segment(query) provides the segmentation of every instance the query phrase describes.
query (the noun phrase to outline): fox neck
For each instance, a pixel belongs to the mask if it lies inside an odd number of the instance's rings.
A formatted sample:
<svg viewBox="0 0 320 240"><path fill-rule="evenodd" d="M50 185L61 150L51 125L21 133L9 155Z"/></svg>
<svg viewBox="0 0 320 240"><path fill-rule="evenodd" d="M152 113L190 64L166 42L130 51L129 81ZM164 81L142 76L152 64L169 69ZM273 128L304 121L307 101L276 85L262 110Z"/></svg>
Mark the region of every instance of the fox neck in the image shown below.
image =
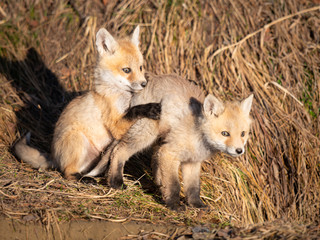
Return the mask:
<svg viewBox="0 0 320 240"><path fill-rule="evenodd" d="M206 133L205 124L206 119L205 118L203 115L201 115L197 118L196 123L197 121L197 126L199 133L199 143L201 146L206 155L206 159L210 157L212 155L219 151L217 147L212 144L208 139L208 137Z"/></svg>
<svg viewBox="0 0 320 240"><path fill-rule="evenodd" d="M94 87L94 91L99 94L103 96L108 97L111 95L116 95L123 96L123 98L130 99L132 98L132 92L125 90L121 88L117 87L117 85L110 83L100 82L96 82Z"/></svg>
<svg viewBox="0 0 320 240"><path fill-rule="evenodd" d="M210 143L210 142L207 137L207 135L203 132L201 132L201 136L202 136L201 138L203 146L207 151L208 153L208 158L211 154L212 155L219 151L217 147Z"/></svg>
<svg viewBox="0 0 320 240"><path fill-rule="evenodd" d="M208 140L206 133L206 129L204 128L205 118L202 114L200 114L196 117L195 118L195 131L197 135L198 139L197 143L198 146L196 147L198 154L199 161L202 161L209 158L211 156L218 151Z"/></svg>
<svg viewBox="0 0 320 240"><path fill-rule="evenodd" d="M105 72L97 69L96 72L95 80L94 85L94 92L102 97L109 99L114 99L113 105L114 104L119 113L123 113L129 108L133 93L130 90L130 88L117 82L117 79L111 74L105 74Z"/></svg>

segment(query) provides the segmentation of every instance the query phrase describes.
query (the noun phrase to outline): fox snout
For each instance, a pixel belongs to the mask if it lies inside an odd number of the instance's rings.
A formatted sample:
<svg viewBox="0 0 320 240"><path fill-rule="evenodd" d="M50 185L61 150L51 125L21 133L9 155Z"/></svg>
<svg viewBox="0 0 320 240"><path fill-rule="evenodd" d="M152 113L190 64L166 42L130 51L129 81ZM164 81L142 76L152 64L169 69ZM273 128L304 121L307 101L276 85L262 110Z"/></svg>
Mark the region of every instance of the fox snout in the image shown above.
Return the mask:
<svg viewBox="0 0 320 240"><path fill-rule="evenodd" d="M228 154L232 156L232 157L236 157L240 156L245 152L244 147L227 147L226 152Z"/></svg>
<svg viewBox="0 0 320 240"><path fill-rule="evenodd" d="M144 80L137 82L132 83L131 86L132 90L135 91L139 91L145 88L147 84L147 80L145 78Z"/></svg>
<svg viewBox="0 0 320 240"><path fill-rule="evenodd" d="M236 148L236 153L238 154L242 154L243 152L242 148Z"/></svg>
<svg viewBox="0 0 320 240"><path fill-rule="evenodd" d="M140 84L142 87L142 88L146 87L147 83L147 81L145 81Z"/></svg>

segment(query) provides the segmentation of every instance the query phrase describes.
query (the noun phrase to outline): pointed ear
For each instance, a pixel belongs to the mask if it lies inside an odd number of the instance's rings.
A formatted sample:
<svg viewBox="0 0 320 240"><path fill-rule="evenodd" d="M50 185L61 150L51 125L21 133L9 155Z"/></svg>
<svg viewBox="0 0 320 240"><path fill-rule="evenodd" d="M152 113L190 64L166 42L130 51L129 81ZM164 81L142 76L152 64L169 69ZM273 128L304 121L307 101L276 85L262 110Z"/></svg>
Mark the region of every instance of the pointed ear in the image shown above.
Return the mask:
<svg viewBox="0 0 320 240"><path fill-rule="evenodd" d="M207 95L204 101L203 107L205 115L208 116L213 115L217 116L221 114L224 110L224 104L218 99L211 94L210 94L208 95Z"/></svg>
<svg viewBox="0 0 320 240"><path fill-rule="evenodd" d="M135 44L138 48L139 46L139 35L140 29L139 24L135 29L132 35L132 36L131 40L133 44Z"/></svg>
<svg viewBox="0 0 320 240"><path fill-rule="evenodd" d="M106 54L113 54L116 50L118 46L118 44L117 42L107 30L103 28L102 28L97 32L96 39L96 43L97 49L100 55Z"/></svg>
<svg viewBox="0 0 320 240"><path fill-rule="evenodd" d="M251 108L253 99L253 95L252 93L249 97L241 101L240 106L242 110L245 113L243 114L249 115Z"/></svg>

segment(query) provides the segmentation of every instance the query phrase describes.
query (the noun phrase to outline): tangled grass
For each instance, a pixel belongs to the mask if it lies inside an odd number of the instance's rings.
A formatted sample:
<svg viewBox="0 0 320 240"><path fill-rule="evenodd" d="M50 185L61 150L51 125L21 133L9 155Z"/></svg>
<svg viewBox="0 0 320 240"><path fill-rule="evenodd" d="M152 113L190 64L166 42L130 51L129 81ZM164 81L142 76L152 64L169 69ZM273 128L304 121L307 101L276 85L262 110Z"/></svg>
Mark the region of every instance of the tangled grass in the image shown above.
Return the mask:
<svg viewBox="0 0 320 240"><path fill-rule="evenodd" d="M133 218L178 223L202 222L216 224L233 224L239 226L270 221L280 218L288 221L308 223L320 221L320 121L319 117L320 105L320 11L319 2L315 0L251 1L240 0L194 1L189 0L155 1L151 0L101 1L41 1L20 0L0 2L0 165L0 185L1 213L14 218L32 215L46 222L54 215L62 219L78 218L121 219ZM141 45L147 70L160 74L174 72L198 82L207 91L223 99L241 99L253 92L254 98L252 113L254 122L246 154L236 160L221 154L203 163L201 195L212 210L206 213L189 208L185 213L169 213L159 202L158 196L153 191L149 165L137 157L128 164L127 173L135 175L126 180L132 183L127 192L110 190L99 181L95 184L71 183L65 180L56 172L37 172L15 159L11 152L11 147L18 138L28 130L34 135L33 144L43 151L49 151L54 125L64 106L75 96L92 87L94 66L96 61L95 34L100 27L105 27L112 33L123 36L131 32L138 23L141 27ZM142 176L140 185L137 181Z"/></svg>

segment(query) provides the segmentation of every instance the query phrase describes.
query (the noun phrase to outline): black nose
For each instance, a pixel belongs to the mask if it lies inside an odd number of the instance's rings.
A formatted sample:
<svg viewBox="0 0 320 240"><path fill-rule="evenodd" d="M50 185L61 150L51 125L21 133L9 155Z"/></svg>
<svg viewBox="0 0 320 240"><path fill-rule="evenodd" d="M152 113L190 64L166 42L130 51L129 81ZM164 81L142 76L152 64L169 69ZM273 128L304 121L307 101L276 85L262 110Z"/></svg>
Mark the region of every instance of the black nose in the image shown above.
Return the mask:
<svg viewBox="0 0 320 240"><path fill-rule="evenodd" d="M146 80L145 82L143 82L142 81L141 86L144 88L147 84Z"/></svg>
<svg viewBox="0 0 320 240"><path fill-rule="evenodd" d="M240 154L244 151L240 148L237 148L236 151L239 155Z"/></svg>

